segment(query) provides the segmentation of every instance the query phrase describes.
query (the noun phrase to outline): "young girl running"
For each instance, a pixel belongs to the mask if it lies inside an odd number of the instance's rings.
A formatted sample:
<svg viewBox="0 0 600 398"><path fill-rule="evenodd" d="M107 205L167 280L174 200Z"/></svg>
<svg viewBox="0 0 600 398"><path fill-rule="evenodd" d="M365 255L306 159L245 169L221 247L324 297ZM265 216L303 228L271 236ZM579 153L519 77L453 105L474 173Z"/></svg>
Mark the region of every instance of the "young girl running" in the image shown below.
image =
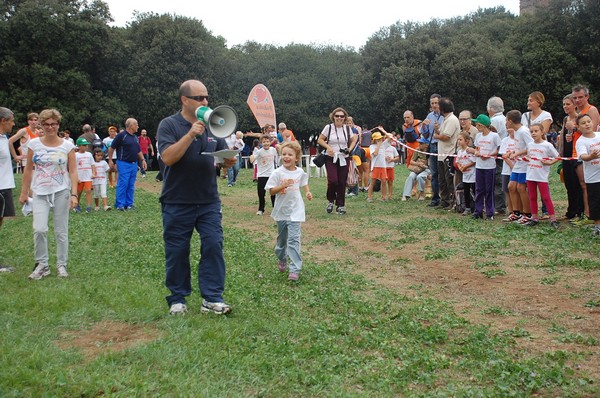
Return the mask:
<svg viewBox="0 0 600 398"><path fill-rule="evenodd" d="M290 259L288 280L297 282L302 267L301 250L301 223L305 221L305 208L299 188L304 188L306 199L313 200L308 184L308 176L303 170L295 165L302 159L302 149L297 141L290 141L280 145L282 166L276 169L268 179L266 186L271 195L276 195L275 204L271 217L277 222L278 232L275 253L278 259L278 268L280 272L285 272L288 267L287 259Z"/></svg>
<svg viewBox="0 0 600 398"><path fill-rule="evenodd" d="M556 229L559 227L549 189L548 179L551 165L559 161L558 153L554 146L545 140L544 126L540 123L535 123L530 126L531 136L534 142L527 144L527 157L529 160L527 167L526 177L529 200L532 215L531 220L524 224L526 226L535 226L539 224L537 192L539 190L541 197L547 208L550 218L552 227Z"/></svg>

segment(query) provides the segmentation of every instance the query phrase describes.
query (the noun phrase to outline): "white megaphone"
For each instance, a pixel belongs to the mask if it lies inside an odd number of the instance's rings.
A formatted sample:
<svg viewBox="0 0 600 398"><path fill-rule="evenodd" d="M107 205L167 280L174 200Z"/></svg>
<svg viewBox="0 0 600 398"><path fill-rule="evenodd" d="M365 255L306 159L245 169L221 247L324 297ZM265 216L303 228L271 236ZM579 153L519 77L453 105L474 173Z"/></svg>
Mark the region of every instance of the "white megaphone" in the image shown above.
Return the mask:
<svg viewBox="0 0 600 398"><path fill-rule="evenodd" d="M237 115L235 111L232 107L226 105L222 105L215 108L214 110L205 106L200 107L196 109L195 114L198 120L202 121L206 124L213 135L218 138L226 138L236 131L237 125Z"/></svg>

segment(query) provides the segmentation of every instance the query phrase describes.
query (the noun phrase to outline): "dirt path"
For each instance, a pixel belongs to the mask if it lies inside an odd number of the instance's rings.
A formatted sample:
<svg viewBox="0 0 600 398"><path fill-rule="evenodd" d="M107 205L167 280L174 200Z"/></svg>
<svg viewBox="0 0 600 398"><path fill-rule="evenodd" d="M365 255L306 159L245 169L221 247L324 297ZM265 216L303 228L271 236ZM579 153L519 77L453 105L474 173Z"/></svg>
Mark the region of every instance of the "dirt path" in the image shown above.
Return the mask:
<svg viewBox="0 0 600 398"><path fill-rule="evenodd" d="M357 272L382 285L410 297L420 296L433 297L450 303L458 314L473 323L488 325L493 332L514 334L516 342L515 350L526 355L562 350L579 354L571 366L585 372L588 377L600 382L600 306L584 306L592 298L597 299L600 273L562 267L554 274L532 267L517 267L510 257L503 259L501 265L507 274L491 279L462 259L444 260L425 260L425 249L419 245L406 245L396 248L377 242L375 238L381 235L381 229L374 225L363 227L361 248L369 247L368 251L360 250L352 243L353 235L337 231L349 231L351 216L316 219L309 216L309 221L303 225L303 254L307 260L317 264L336 258L354 264ZM235 195L223 195L224 219L227 224L247 230L262 241L274 242L276 232L271 218L267 216L253 218L253 223L247 223L248 217L256 212L254 190L237 190ZM142 188L155 193L160 189L159 183L145 180L137 184ZM327 243L330 237L335 237L335 242ZM564 282L553 284L551 280L559 280ZM549 280L548 284L540 283L545 279Z"/></svg>

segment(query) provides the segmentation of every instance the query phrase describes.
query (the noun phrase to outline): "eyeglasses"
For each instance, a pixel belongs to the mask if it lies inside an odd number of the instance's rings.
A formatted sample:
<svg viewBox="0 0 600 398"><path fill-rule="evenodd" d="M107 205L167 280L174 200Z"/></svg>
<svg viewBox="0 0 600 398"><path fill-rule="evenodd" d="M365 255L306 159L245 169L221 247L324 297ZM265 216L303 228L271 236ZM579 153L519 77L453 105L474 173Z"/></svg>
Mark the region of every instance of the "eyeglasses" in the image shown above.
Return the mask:
<svg viewBox="0 0 600 398"><path fill-rule="evenodd" d="M46 128L55 128L59 126L59 123L43 123L42 126Z"/></svg>
<svg viewBox="0 0 600 398"><path fill-rule="evenodd" d="M345 118L346 116L342 114L343 115L334 115L335 118Z"/></svg>
<svg viewBox="0 0 600 398"><path fill-rule="evenodd" d="M208 95L204 96L186 96L188 95L184 96L189 99L191 99L198 102L203 102L204 100L208 100Z"/></svg>

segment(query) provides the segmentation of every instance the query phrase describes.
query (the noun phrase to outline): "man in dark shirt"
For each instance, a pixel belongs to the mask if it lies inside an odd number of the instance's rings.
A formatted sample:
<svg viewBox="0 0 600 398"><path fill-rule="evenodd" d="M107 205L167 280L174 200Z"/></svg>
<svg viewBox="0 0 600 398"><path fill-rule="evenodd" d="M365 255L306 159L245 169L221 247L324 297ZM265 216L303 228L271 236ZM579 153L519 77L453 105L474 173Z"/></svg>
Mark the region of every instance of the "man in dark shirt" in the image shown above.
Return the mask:
<svg viewBox="0 0 600 398"><path fill-rule="evenodd" d="M204 84L196 80L188 80L180 86L179 95L182 106L181 111L162 120L158 128L158 149L165 166L162 192L160 198L162 209L164 244L165 248L166 286L171 293L166 299L170 309L170 314L182 314L187 311L186 298L191 292L190 267L190 240L194 230L198 231L201 241L201 249L198 274L200 292L203 298L201 311L219 314L228 314L232 307L225 303L222 295L225 283L225 263L223 253L223 240L221 204L217 188L215 158L209 153L228 148L225 140L214 136L206 125L196 118L195 111L199 106L208 106L208 91ZM231 167L236 163L237 158L224 159L224 167Z"/></svg>
<svg viewBox="0 0 600 398"><path fill-rule="evenodd" d="M119 133L112 142L111 146L108 151L109 167L114 167L112 156L115 150L117 154L117 163L118 179L116 192L115 207L118 211L133 209L135 185L138 167L138 162L140 162L142 169L146 171L147 165L142 153L136 134L138 127L138 123L136 119L128 118L125 123L125 130Z"/></svg>

